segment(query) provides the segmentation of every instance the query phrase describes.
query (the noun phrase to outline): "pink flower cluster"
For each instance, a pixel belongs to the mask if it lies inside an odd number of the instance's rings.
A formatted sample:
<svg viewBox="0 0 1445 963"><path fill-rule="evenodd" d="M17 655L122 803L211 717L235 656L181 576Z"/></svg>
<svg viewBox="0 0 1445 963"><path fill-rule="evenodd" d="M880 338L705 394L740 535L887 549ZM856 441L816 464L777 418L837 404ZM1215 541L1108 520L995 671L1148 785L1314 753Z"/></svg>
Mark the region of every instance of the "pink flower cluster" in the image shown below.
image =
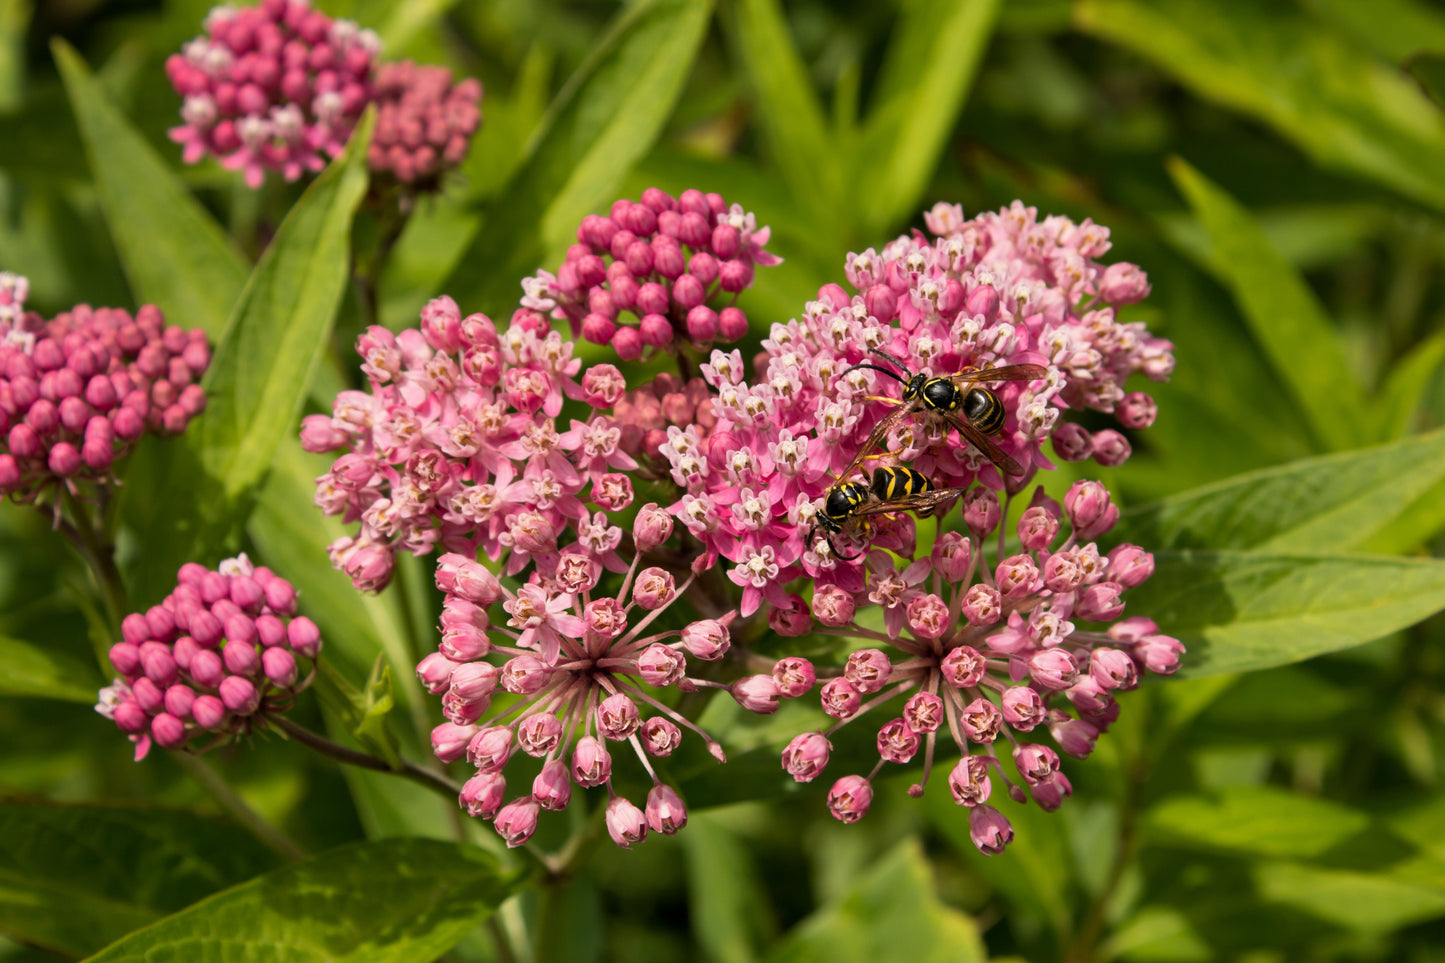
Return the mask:
<svg viewBox="0 0 1445 963"><path fill-rule="evenodd" d="M222 562L215 572L191 562L179 568L177 588L160 603L144 613L129 614L122 622L122 641L110 647L109 658L120 678L101 691L96 711L109 718L136 744L136 761L144 758L153 743L170 750L185 748L197 737L211 737L195 751L203 751L263 724L267 715L285 711L310 682L321 646L320 632L310 619L296 615L296 592L291 584L265 567L254 567L244 555Z"/></svg>
<svg viewBox="0 0 1445 963"><path fill-rule="evenodd" d="M738 294L752 284L755 267L779 264L782 259L764 250L771 230L757 227L754 216L716 194L686 189L675 199L655 186L644 191L639 202L619 198L606 216L590 215L583 219L566 259L555 275L545 270L523 281L523 306L570 320L573 335L597 344L610 344L622 360L637 360L648 349L667 349L678 341L703 349L718 340L732 342L743 336L749 327L745 313L735 305ZM635 324L624 323L627 315L637 319Z"/></svg>
<svg viewBox="0 0 1445 963"><path fill-rule="evenodd" d="M478 80L469 79L453 84L450 70L442 66L419 65L409 60L380 64L375 75L374 98L378 106L376 131L368 152L368 165L373 172L388 172L405 184L435 180L445 171L462 163L481 120L479 105L483 91Z"/></svg>
<svg viewBox="0 0 1445 963"><path fill-rule="evenodd" d="M1148 580L1155 567L1150 553L1125 543L1102 557L1093 539L1109 531L1119 515L1106 490L1096 482L1075 483L1062 508L1038 490L1016 525L1020 551L1004 557L1004 534L1000 529L991 565L987 546L1005 514L992 491L974 487L965 498L964 518L969 533L944 532L926 557L898 562L880 549L868 553L866 585L852 592L835 583L817 586L809 609L794 616L806 631L809 614L829 632L871 645L848 653L844 667L821 686L821 706L834 725L793 738L782 754L783 767L799 782L813 781L827 765L833 732L877 708L902 700L898 714L878 727L878 762L868 774L843 776L831 788L827 806L840 821L854 822L867 812L873 796L872 781L885 763L907 764L923 750L923 772L909 795L922 795L935 757L939 733L946 732L961 755L947 777L955 802L968 808L972 840L984 853L998 853L1013 836L1008 820L988 803L995 777L1017 803L1031 798L1045 810L1054 811L1073 790L1054 747L1020 739L1037 730L1046 730L1060 751L1085 759L1120 712L1113 693L1134 688L1144 672L1174 673L1185 648L1146 617L1124 618L1124 593ZM806 659L779 659L771 676L757 676L756 686L772 685L781 697L795 697L810 690L817 671ZM871 604L882 608L883 631L862 627L860 617ZM997 747L1000 739L1007 743L1019 783L1010 780ZM1060 543L1061 516L1066 517L1072 532Z"/></svg>
<svg viewBox="0 0 1445 963"><path fill-rule="evenodd" d="M687 692L709 684L687 676L687 656L714 662L727 652L730 642L727 620L696 620L679 629L657 627L658 620L687 587L661 566L639 567L643 556L663 544L672 532L672 519L652 505L639 511L633 530L634 556L618 589L594 596L604 568L598 559L574 548L560 554L547 574L537 572L514 592L502 586L491 572L468 557L444 554L438 563L437 584L446 592L440 648L418 664L418 675L431 692L441 695L446 719L431 735L436 754L444 763L465 759L477 770L460 791L460 804L470 815L490 819L508 846L519 846L533 836L541 810L556 811L567 808L574 787L607 787L606 825L613 842L628 848L651 831L671 834L685 826L688 811L676 791L661 780L648 757L667 757L680 745L683 727L699 733L716 759L726 760L717 742L649 691L674 686ZM653 783L642 809L613 790L611 744L628 744ZM528 791L504 804L508 785L503 771L518 749L541 762ZM493 622L488 610L500 602L506 625ZM494 709L493 697L507 694Z"/></svg>
<svg viewBox="0 0 1445 963"><path fill-rule="evenodd" d="M255 7L216 6L205 19L206 36L197 37L166 61L167 76L183 101L181 113L184 124L170 130L171 139L183 145L185 163L193 163L213 154L226 169L244 170L247 186L259 188L267 170L278 172L289 181L325 167L326 157L339 154L372 96L371 77L379 43L374 33L310 8L308 0L265 0Z"/></svg>
<svg viewBox="0 0 1445 963"><path fill-rule="evenodd" d="M886 352L909 366L902 379L919 370L943 377L967 370L1028 363L1047 367L1046 379L997 383L993 389L1007 414L996 443L1024 469L1023 476L1005 476L941 417L922 409L903 419L886 442L896 461L922 473L937 488L966 487L976 480L989 488L1019 492L1038 469L1052 467L1042 448L1048 438L1063 457L1119 464L1130 454L1127 438L1111 428L1093 434L1058 417L1063 409L1086 408L1114 412L1129 429L1151 425L1156 407L1148 395L1123 390L1132 372L1163 380L1173 368L1172 347L1138 323L1119 323L1113 305L1139 300L1149 289L1141 271L1129 263L1104 267L1092 260L1108 250L1108 229L1055 216L1038 221L1034 210L1018 204L966 222L957 206L938 205L925 216L935 239L916 234L847 258L846 273L859 295L828 284L798 319L773 326L750 382L740 353L715 351L701 372L717 393L710 408L717 421L707 433L672 427L662 448L674 481L688 492L672 509L705 547L704 566L721 557L735 564L729 575L744 590L741 614L748 615L764 602L792 609L786 585L801 576L856 592L863 581L862 561L841 561L824 542L806 544L822 496L859 452L872 427L898 404L903 385L879 371L850 368L861 363L896 368L876 351ZM907 551L912 521L881 524L877 544Z"/></svg>
<svg viewBox="0 0 1445 963"><path fill-rule="evenodd" d="M604 412L559 424L564 397L578 399L594 409L610 408L624 394L624 378L613 365L595 365L577 382L581 361L541 315L523 311L504 334L483 314L463 317L450 297L432 300L422 312L422 327L395 334L375 326L357 339L371 391L345 391L336 398L332 416L308 415L301 433L303 447L315 453L347 449L319 481L315 500L325 513L360 522L360 532L330 546L333 562L362 590L380 590L389 582L398 548L423 556L439 545L446 551L505 560L505 574L517 574L535 561L549 573L569 532L575 533L575 548L616 572L627 568L616 553L623 532L608 517L631 506L635 493L626 472L638 466L620 445L621 428Z"/></svg>
<svg viewBox="0 0 1445 963"><path fill-rule="evenodd" d="M0 431L5 439L0 456L0 493L27 500L53 484L108 478L111 466L146 432L177 435L205 407L206 397L198 381L211 360L204 332L165 325L160 310L146 304L134 316L122 309L80 305L47 321L23 309L25 279L0 275Z"/></svg>

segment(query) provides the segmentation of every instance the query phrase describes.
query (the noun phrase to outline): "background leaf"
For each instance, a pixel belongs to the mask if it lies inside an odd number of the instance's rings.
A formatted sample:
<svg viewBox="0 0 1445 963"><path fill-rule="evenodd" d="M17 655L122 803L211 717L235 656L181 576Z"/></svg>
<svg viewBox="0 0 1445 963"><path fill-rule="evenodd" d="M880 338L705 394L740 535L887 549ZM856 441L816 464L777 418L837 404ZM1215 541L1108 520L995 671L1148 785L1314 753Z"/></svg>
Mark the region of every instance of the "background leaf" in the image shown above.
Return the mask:
<svg viewBox="0 0 1445 963"><path fill-rule="evenodd" d="M419 839L393 839L343 847L239 885L117 942L93 958L98 963L141 960L151 963L233 956L377 963L431 960L453 946L508 896L517 882L498 871L495 861L479 849Z"/></svg>
<svg viewBox="0 0 1445 963"><path fill-rule="evenodd" d="M104 684L92 668L50 648L16 639L0 637L0 695L53 698L79 703L94 703L100 686Z"/></svg>
<svg viewBox="0 0 1445 963"><path fill-rule="evenodd" d="M83 806L0 801L0 931L18 940L68 955L85 956L130 932L182 908L212 892L241 881L274 865L274 857L237 827L187 812L140 807Z"/></svg>

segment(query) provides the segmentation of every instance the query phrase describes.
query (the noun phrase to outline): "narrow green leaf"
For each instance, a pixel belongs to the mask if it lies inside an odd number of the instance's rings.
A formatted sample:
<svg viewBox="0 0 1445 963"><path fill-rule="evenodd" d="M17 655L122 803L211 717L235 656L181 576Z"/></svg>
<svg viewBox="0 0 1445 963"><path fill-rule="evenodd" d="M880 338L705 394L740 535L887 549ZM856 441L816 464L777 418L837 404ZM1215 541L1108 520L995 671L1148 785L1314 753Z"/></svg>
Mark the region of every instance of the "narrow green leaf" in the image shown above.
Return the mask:
<svg viewBox="0 0 1445 963"><path fill-rule="evenodd" d="M140 807L116 807L0 802L0 932L21 941L71 956L83 956L202 897L272 867L275 858L238 827L188 812Z"/></svg>
<svg viewBox="0 0 1445 963"><path fill-rule="evenodd" d="M626 173L653 146L685 84L710 19L712 0L641 0L627 8L558 95L535 138L529 156L495 202L485 209L486 221L442 288L468 311L481 310L507 315L520 297L520 281L538 270L548 249L565 245L584 215L609 204Z"/></svg>
<svg viewBox="0 0 1445 963"><path fill-rule="evenodd" d="M50 698L79 703L94 703L102 683L93 668L40 645L11 638L0 637L0 695L9 696Z"/></svg>
<svg viewBox="0 0 1445 963"><path fill-rule="evenodd" d="M1362 872L1288 863L1259 863L1253 871L1256 888L1263 900L1305 911L1323 920L1356 930L1381 933L1445 915L1445 891L1397 879L1388 874Z"/></svg>
<svg viewBox="0 0 1445 963"><path fill-rule="evenodd" d="M1422 401L1445 361L1445 331L1439 331L1416 344L1389 371L1375 406L1375 419L1379 425L1378 433L1381 438L1398 438L1408 431L1420 408Z"/></svg>
<svg viewBox="0 0 1445 963"><path fill-rule="evenodd" d="M455 945L510 895L519 881L500 872L493 857L474 847L409 838L348 845L231 888L117 942L92 958L95 963L127 961L193 963L197 960L287 960L343 963L404 963L435 958Z"/></svg>
<svg viewBox="0 0 1445 963"><path fill-rule="evenodd" d="M744 963L758 959L758 947L769 919L769 909L763 898L766 888L760 884L756 868L743 841L729 827L725 819L713 813L698 813L691 818L686 832L680 835L686 857L689 893L706 894L706 898L691 900L691 921L695 945L708 947L708 959L714 963Z"/></svg>
<svg viewBox="0 0 1445 963"><path fill-rule="evenodd" d="M289 213L247 283L206 376L207 409L179 440L152 457L174 459L156 480L161 490L146 493L160 513L138 529L155 537L142 562L140 584L156 591L185 560L210 559L233 539L251 511L255 490L270 470L279 445L294 442L302 401L327 343L348 275L350 222L367 185L365 155L375 115L368 115L356 130L347 149L307 190Z"/></svg>
<svg viewBox="0 0 1445 963"><path fill-rule="evenodd" d="M1319 165L1365 177L1439 210L1445 209L1445 170L1438 161L1445 152L1445 123L1440 112L1414 82L1340 36L1310 23L1289 4L1264 4L1249 0L1080 0L1075 5L1075 22L1083 31L1125 47L1150 60L1204 98L1260 119L1304 150Z"/></svg>
<svg viewBox="0 0 1445 963"><path fill-rule="evenodd" d="M1387 445L1295 461L1281 466L1236 476L1221 482L1197 488L1126 513L1116 534L1151 549L1251 549L1274 552L1335 552L1355 550L1408 510L1417 499L1445 480L1445 430Z"/></svg>
<svg viewBox="0 0 1445 963"><path fill-rule="evenodd" d="M863 228L868 236L893 229L931 201L923 196L964 103L994 27L1001 3L997 0L922 0L907 5L894 31L858 155L869 160L854 170L861 177L855 192Z"/></svg>
<svg viewBox="0 0 1445 963"><path fill-rule="evenodd" d="M815 91L813 81L791 38L786 18L778 0L742 0L733 6L735 40L750 83L754 90L759 121L770 146L770 155L800 207L812 213L827 213L830 220L836 220L836 211L844 196L844 173L850 165L827 130L824 110Z"/></svg>
<svg viewBox="0 0 1445 963"><path fill-rule="evenodd" d="M1364 44L1379 55L1396 63L1402 63L1418 52L1445 52L1445 18L1438 9L1417 0L1373 0L1369 3L1360 3L1356 0L1309 0L1307 7L1320 18L1337 26L1342 34L1357 44Z"/></svg>
<svg viewBox="0 0 1445 963"><path fill-rule="evenodd" d="M916 840L908 839L896 846L844 898L817 911L794 928L777 950L765 958L771 963L828 959L837 963L872 963L879 960L907 960L911 963L971 963L988 959L974 921L941 902L936 894L929 863Z"/></svg>
<svg viewBox="0 0 1445 963"><path fill-rule="evenodd" d="M1214 256L1210 261L1234 295L1254 335L1271 360L1281 382L1288 386L1308 419L1316 437L1327 447L1338 450L1353 447L1368 439L1364 425L1365 399L1358 382L1348 365L1332 323L1302 277L1273 247L1255 220L1234 199L1186 163L1175 158L1168 164L1171 176L1210 235Z"/></svg>
<svg viewBox="0 0 1445 963"><path fill-rule="evenodd" d="M85 145L103 213L136 300L158 305L172 324L203 328L213 341L219 339L246 280L249 265L211 217L113 103L73 48L58 38L51 44Z"/></svg>
<svg viewBox="0 0 1445 963"><path fill-rule="evenodd" d="M361 694L358 720L352 732L363 745L395 767L399 765L398 749L395 738L388 726L388 717L396 703L392 691L392 676L390 666L386 664L384 654L378 653L366 685Z"/></svg>
<svg viewBox="0 0 1445 963"><path fill-rule="evenodd" d="M1433 559L1410 559L1369 555L1294 555L1231 551L1168 551L1156 553L1157 570L1150 580L1130 593L1129 612L1154 618L1165 632L1178 637L1188 648L1183 671L1195 676L1255 670L1302 660L1377 639L1415 623L1445 608L1445 562Z"/></svg>
<svg viewBox="0 0 1445 963"><path fill-rule="evenodd" d="M1232 787L1214 796L1177 796L1166 799L1149 810L1144 821L1145 830L1152 841L1261 856L1301 858L1316 858L1369 828L1371 819L1365 814L1333 802L1265 786Z"/></svg>

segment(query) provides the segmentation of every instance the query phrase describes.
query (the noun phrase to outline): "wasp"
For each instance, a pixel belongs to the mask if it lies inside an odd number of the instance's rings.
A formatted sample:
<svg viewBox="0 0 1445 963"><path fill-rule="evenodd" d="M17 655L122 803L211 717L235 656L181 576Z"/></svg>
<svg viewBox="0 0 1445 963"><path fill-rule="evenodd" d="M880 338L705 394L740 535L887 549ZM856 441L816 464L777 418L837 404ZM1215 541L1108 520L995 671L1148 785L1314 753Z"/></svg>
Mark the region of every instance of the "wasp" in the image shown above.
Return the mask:
<svg viewBox="0 0 1445 963"><path fill-rule="evenodd" d="M1047 377L1047 368L1033 364L1015 364L983 370L967 371L944 377L930 377L920 373L911 373L902 361L876 348L874 352L897 367L904 374L870 363L855 364L849 371L864 368L881 372L903 384L901 403L876 424L860 451L864 454L881 446L889 433L908 414L921 410L935 414L947 421L1004 473L1016 476L1023 475L1025 470L988 436L1001 430L1005 417L1003 404L992 390L983 386L981 382L1038 380Z"/></svg>
<svg viewBox="0 0 1445 963"><path fill-rule="evenodd" d="M915 511L921 516L928 516L963 493L963 488L935 489L927 478L913 469L898 467L879 467L874 470L870 485L859 481L845 481L835 484L825 492L823 505L808 536L808 544L813 545L817 532L821 529L834 556L845 561L856 559L859 555L845 555L837 549L832 538L856 520L872 515L902 511ZM862 461L862 454L842 477L851 474Z"/></svg>

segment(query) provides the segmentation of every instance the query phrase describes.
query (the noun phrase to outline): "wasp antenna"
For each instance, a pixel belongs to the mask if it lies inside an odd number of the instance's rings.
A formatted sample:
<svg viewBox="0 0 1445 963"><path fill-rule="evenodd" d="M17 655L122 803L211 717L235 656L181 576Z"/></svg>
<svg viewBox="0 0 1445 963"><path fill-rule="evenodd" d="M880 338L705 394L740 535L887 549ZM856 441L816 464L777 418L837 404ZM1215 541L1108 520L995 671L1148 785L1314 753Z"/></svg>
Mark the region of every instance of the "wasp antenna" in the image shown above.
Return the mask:
<svg viewBox="0 0 1445 963"><path fill-rule="evenodd" d="M907 383L906 379L895 372L877 365L866 363L861 363L851 367L844 372L845 375L853 370L864 369L875 370L891 377L903 384Z"/></svg>
<svg viewBox="0 0 1445 963"><path fill-rule="evenodd" d="M896 366L902 371L906 373L910 370L904 362L879 348L874 347L872 352L884 358Z"/></svg>

